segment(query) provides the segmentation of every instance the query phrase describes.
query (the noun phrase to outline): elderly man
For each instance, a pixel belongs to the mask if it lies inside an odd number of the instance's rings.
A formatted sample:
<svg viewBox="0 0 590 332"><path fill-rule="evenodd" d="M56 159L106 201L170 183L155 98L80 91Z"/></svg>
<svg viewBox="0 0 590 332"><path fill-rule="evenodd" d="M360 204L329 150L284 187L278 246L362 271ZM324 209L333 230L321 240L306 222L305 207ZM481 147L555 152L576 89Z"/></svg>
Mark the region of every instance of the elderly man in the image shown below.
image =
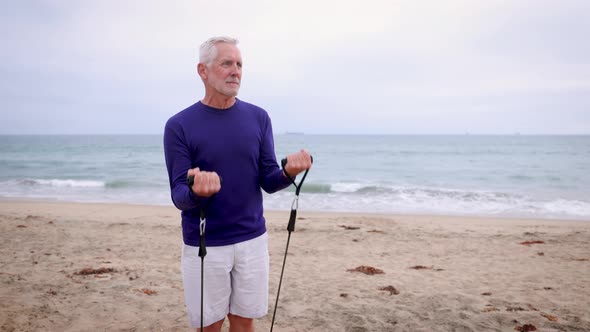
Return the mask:
<svg viewBox="0 0 590 332"><path fill-rule="evenodd" d="M206 233L207 255L205 260L204 319L204 331L220 331L226 315L229 319L231 332L254 331L254 319L266 315L268 308L268 286L269 266L268 241L263 213L262 190L272 193L289 186L291 182L278 165L275 156L271 121L265 110L236 98L241 84L242 60L236 39L225 37L214 37L201 44L197 70L205 86L205 95L202 100L171 117L165 125L164 148L173 204L181 210L184 247L181 260L186 307L191 327L196 328L200 325L200 258L198 254L200 209L206 207ZM291 177L311 167L311 156L306 150L288 155L285 170ZM194 184L189 188L186 176L194 176Z"/></svg>

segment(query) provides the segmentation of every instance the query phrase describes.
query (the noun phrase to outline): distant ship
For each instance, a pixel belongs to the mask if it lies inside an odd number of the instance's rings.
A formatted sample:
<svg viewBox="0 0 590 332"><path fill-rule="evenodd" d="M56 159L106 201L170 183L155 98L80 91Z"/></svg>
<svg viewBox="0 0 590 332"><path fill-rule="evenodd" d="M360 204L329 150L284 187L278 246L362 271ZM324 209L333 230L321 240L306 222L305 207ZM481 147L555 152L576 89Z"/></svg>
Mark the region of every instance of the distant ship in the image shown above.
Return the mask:
<svg viewBox="0 0 590 332"><path fill-rule="evenodd" d="M304 132L292 132L288 131L284 133L287 135L304 135Z"/></svg>

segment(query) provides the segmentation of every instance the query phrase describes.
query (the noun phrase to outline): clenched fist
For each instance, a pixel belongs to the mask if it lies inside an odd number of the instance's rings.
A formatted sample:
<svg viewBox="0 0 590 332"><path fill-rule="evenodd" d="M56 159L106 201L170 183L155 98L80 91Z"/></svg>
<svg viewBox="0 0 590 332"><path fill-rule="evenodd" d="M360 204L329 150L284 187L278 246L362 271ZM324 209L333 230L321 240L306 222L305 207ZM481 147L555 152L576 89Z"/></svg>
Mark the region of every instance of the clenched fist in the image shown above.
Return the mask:
<svg viewBox="0 0 590 332"><path fill-rule="evenodd" d="M287 162L285 166L285 170L289 176L294 177L300 173L306 170L311 168L312 162L310 153L307 150L303 149L300 152L294 153L287 156Z"/></svg>
<svg viewBox="0 0 590 332"><path fill-rule="evenodd" d="M187 177L194 176L194 182L191 188L192 192L198 196L205 197L209 197L216 193L220 191L221 187L221 181L219 175L215 172L201 171L198 167L193 169L189 169L187 173Z"/></svg>

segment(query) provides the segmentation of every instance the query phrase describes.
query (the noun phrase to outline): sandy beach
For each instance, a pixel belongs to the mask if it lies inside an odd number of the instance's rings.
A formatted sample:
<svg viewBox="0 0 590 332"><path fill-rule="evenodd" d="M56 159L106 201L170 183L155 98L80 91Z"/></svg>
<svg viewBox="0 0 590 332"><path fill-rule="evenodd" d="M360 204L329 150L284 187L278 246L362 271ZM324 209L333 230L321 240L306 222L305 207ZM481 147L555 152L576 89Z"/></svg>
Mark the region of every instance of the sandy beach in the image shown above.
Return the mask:
<svg viewBox="0 0 590 332"><path fill-rule="evenodd" d="M301 206L296 230L292 236L274 331L534 331L590 331L590 221L534 220L428 216L411 216L306 212ZM181 242L180 215L174 207L128 205L8 201L0 201L0 331L189 331L184 308L179 258ZM266 213L270 239L271 273L269 316L256 321L256 331L268 331L287 237L288 211Z"/></svg>

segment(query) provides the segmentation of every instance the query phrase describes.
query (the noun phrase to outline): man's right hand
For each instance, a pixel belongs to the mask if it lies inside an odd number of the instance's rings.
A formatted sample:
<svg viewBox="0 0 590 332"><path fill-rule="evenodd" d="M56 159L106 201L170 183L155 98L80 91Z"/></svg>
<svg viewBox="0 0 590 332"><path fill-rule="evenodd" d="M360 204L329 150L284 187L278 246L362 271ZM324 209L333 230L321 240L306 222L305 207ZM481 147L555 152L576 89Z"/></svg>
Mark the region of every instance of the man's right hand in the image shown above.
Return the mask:
<svg viewBox="0 0 590 332"><path fill-rule="evenodd" d="M200 171L199 167L193 169L189 169L187 173L187 177L194 176L194 185L190 188L192 192L198 196L205 197L209 197L216 193L220 191L221 187L221 183L219 175L215 172Z"/></svg>

